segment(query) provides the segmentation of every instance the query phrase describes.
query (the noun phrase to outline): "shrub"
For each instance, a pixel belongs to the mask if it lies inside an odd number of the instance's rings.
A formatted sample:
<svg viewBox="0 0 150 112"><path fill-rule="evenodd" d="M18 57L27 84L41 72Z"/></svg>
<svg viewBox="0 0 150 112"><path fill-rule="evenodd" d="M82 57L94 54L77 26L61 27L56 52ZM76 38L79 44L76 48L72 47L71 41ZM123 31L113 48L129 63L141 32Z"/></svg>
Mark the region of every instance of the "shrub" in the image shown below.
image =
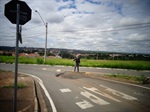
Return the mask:
<svg viewBox="0 0 150 112"><path fill-rule="evenodd" d="M44 62L42 58L37 58L36 60L37 64L43 64L43 62Z"/></svg>
<svg viewBox="0 0 150 112"><path fill-rule="evenodd" d="M146 76L142 75L138 77L137 78L137 79L140 83L145 84L146 83L148 78Z"/></svg>

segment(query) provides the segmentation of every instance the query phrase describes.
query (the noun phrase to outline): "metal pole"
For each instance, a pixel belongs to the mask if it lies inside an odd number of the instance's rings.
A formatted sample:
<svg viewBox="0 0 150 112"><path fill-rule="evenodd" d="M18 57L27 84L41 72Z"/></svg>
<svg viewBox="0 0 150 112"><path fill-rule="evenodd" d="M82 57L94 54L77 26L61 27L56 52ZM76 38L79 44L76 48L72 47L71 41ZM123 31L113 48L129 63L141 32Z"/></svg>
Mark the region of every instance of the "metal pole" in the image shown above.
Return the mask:
<svg viewBox="0 0 150 112"><path fill-rule="evenodd" d="M97 61L98 59L98 49L97 51Z"/></svg>
<svg viewBox="0 0 150 112"><path fill-rule="evenodd" d="M19 30L19 26L20 12L20 6L21 5L17 4L17 15L16 24L17 22L16 27L16 46L15 50L16 54L15 63L15 74L14 87L14 93L13 106L13 112L17 112L17 85L18 71L18 51L19 41L18 40L19 36L18 38Z"/></svg>
<svg viewBox="0 0 150 112"><path fill-rule="evenodd" d="M46 60L47 45L47 35L48 23L45 23L42 17L38 11L36 9L35 12L37 12L39 15L44 24L44 25L46 28L46 32L45 45L44 58L44 64Z"/></svg>
<svg viewBox="0 0 150 112"><path fill-rule="evenodd" d="M40 13L36 10L34 11L37 12L39 15L41 19L44 24L45 27L46 25L46 24L43 19Z"/></svg>
<svg viewBox="0 0 150 112"><path fill-rule="evenodd" d="M44 59L44 63L46 60L47 48L47 35L48 23L45 24L46 30L46 37L45 42L45 46Z"/></svg>

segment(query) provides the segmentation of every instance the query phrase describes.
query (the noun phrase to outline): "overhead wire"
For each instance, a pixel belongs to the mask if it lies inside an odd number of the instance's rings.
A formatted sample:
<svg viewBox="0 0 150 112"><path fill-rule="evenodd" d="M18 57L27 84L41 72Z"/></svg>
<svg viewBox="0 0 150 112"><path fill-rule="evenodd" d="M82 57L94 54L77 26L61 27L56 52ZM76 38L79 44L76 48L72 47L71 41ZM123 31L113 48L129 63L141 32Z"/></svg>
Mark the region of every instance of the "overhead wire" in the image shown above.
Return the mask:
<svg viewBox="0 0 150 112"><path fill-rule="evenodd" d="M117 31L126 30L131 29L135 29L139 28L148 27L150 26L150 23L139 23L141 24L137 24L127 25L121 26L109 27L115 29L113 30L111 30L107 28L93 28L79 29L73 29L65 30L67 29L54 30L54 29L50 31L50 33L54 32L57 33L55 32L59 33L57 32L63 33L64 31L64 33L68 32L72 33L75 32L79 32L92 31L107 32L114 31L114 30Z"/></svg>
<svg viewBox="0 0 150 112"><path fill-rule="evenodd" d="M136 23L138 24L133 24L121 26L109 27L113 29L99 28L93 28L79 29L65 30L61 29L63 30L58 30L48 31L48 35L56 35L60 33L67 33L65 32L73 34L74 33L84 34L84 33L88 34L86 33L94 33L109 32L120 31L133 29L137 29L146 27L150 27L150 23ZM31 38L40 36L45 35L45 32L40 32L32 34L34 33L32 31L31 34L25 35L22 36L25 38ZM31 29L37 27L42 25L38 25L36 26L28 28ZM5 36L3 34L3 37L14 37L12 36L7 36L9 35Z"/></svg>
<svg viewBox="0 0 150 112"><path fill-rule="evenodd" d="M38 25L24 29L24 31L27 31L31 29L36 28L43 27L43 25Z"/></svg>

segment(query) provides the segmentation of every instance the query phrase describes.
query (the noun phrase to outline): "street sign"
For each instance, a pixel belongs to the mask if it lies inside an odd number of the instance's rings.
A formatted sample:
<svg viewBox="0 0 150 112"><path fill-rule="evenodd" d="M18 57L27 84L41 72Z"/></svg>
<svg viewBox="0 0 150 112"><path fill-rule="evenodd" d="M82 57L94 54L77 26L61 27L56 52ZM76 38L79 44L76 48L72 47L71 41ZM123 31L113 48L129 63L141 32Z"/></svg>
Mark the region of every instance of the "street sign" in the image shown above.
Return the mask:
<svg viewBox="0 0 150 112"><path fill-rule="evenodd" d="M29 6L23 1L15 0L13 0L11 1L6 4L5 5L5 9L4 14L8 19L11 23L16 24L16 46L15 51L16 55L15 60L15 69L14 84L14 96L13 100L14 98L13 103L13 112L17 112L17 86L18 80L17 82L18 78L18 53L19 39L22 44L21 29L22 31L21 26L19 29L19 25L23 25L29 21L30 19L31 21L31 10Z"/></svg>
<svg viewBox="0 0 150 112"><path fill-rule="evenodd" d="M17 17L16 19L17 15L17 4L21 5L20 6L20 16L19 23L20 25L24 25L26 23L30 20L31 20L31 10L29 6L23 1L15 0L13 0L11 1L6 4L5 5L5 12L4 12L6 17L7 17L10 22L14 24L18 24L16 22Z"/></svg>

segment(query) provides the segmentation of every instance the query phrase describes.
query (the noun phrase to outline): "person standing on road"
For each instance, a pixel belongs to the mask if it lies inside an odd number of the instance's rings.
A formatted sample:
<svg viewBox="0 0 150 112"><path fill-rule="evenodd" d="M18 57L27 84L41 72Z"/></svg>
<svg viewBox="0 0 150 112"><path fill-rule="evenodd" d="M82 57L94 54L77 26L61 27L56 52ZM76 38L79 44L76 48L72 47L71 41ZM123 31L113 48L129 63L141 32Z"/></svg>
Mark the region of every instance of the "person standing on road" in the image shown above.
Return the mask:
<svg viewBox="0 0 150 112"><path fill-rule="evenodd" d="M78 54L73 61L75 61L74 73L76 70L77 67L77 72L79 72L79 69L80 59Z"/></svg>

